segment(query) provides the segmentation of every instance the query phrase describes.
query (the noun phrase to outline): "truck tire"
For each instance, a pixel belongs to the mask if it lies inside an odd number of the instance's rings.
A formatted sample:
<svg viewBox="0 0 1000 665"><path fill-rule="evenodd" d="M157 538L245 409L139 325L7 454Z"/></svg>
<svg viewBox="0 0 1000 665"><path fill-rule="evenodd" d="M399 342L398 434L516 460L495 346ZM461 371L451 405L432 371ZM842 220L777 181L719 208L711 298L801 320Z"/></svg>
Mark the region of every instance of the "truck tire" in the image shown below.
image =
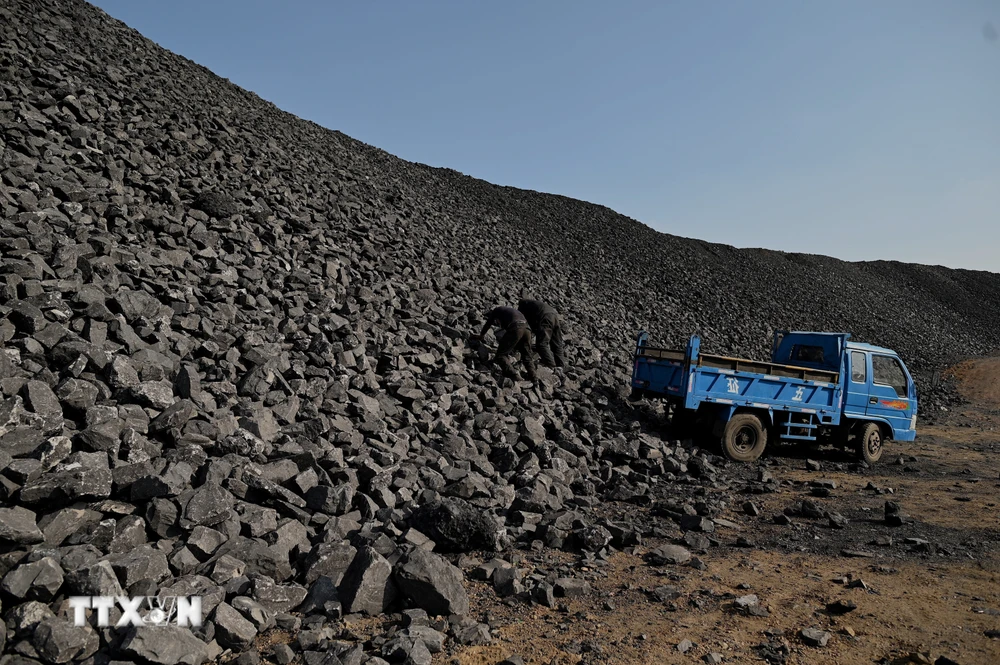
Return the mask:
<svg viewBox="0 0 1000 665"><path fill-rule="evenodd" d="M742 413L732 417L726 425L722 439L723 453L731 460L741 462L753 462L761 456L766 446L767 440L767 431L758 416L748 413Z"/></svg>
<svg viewBox="0 0 1000 665"><path fill-rule="evenodd" d="M882 455L884 444L883 436L879 425L869 422L862 425L859 430L857 441L857 449L860 458L869 464L874 464L878 462Z"/></svg>

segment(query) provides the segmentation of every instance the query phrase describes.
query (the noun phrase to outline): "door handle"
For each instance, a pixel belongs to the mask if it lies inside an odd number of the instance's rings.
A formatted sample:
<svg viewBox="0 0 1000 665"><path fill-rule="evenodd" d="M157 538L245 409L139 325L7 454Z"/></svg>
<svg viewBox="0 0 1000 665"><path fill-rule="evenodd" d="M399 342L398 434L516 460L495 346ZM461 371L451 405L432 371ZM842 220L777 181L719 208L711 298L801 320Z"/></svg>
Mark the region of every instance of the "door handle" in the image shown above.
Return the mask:
<svg viewBox="0 0 1000 665"><path fill-rule="evenodd" d="M869 399L869 403L871 404L875 404L878 402L878 398L876 397L870 397Z"/></svg>

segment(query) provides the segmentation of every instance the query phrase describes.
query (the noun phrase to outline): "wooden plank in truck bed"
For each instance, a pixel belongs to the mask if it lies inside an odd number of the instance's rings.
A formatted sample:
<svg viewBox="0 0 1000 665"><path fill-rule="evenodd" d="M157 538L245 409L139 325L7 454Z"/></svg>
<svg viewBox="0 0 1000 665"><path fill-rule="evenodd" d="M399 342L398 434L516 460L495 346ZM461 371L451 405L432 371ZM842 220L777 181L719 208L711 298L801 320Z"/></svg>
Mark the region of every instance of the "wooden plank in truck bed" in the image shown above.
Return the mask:
<svg viewBox="0 0 1000 665"><path fill-rule="evenodd" d="M791 365L785 365L717 355L705 354L698 354L698 365L708 367L776 376L780 376L805 380L832 383L839 383L839 373ZM637 355L653 359L680 361L686 360L686 351L644 346L638 348Z"/></svg>
<svg viewBox="0 0 1000 665"><path fill-rule="evenodd" d="M637 350L637 355L649 358L671 360L684 361L686 358L686 352L682 350L674 350L642 346Z"/></svg>
<svg viewBox="0 0 1000 665"><path fill-rule="evenodd" d="M698 354L698 365L707 367L793 378L830 383L839 383L839 373L803 367L770 363L730 357L704 354Z"/></svg>

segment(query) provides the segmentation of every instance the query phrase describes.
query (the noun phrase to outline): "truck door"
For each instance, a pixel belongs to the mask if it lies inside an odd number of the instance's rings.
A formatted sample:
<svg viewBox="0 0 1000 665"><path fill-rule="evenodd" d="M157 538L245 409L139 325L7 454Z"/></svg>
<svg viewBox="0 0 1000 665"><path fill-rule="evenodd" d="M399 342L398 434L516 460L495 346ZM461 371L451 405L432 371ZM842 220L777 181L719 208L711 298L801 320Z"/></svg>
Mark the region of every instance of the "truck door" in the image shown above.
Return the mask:
<svg viewBox="0 0 1000 665"><path fill-rule="evenodd" d="M848 381L845 400L844 412L846 416L862 419L866 416L870 391L870 373L868 365L868 356L864 351L852 350L848 354Z"/></svg>
<svg viewBox="0 0 1000 665"><path fill-rule="evenodd" d="M891 356L873 353L871 357L871 373L870 392L867 409L867 415L882 418L889 422L895 430L905 431L910 429L911 416L913 415L914 401L910 399L907 376L899 360Z"/></svg>

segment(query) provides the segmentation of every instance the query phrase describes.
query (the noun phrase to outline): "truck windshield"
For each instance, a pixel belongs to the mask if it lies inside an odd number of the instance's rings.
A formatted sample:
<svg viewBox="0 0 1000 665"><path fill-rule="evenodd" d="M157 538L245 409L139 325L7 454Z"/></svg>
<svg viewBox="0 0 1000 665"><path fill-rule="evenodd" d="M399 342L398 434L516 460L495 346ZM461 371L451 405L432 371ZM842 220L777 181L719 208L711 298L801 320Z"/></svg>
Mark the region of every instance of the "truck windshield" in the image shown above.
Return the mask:
<svg viewBox="0 0 1000 665"><path fill-rule="evenodd" d="M907 383L906 376L898 359L888 356L872 355L873 381L874 383L888 386L893 388L898 396L904 398L908 396Z"/></svg>

